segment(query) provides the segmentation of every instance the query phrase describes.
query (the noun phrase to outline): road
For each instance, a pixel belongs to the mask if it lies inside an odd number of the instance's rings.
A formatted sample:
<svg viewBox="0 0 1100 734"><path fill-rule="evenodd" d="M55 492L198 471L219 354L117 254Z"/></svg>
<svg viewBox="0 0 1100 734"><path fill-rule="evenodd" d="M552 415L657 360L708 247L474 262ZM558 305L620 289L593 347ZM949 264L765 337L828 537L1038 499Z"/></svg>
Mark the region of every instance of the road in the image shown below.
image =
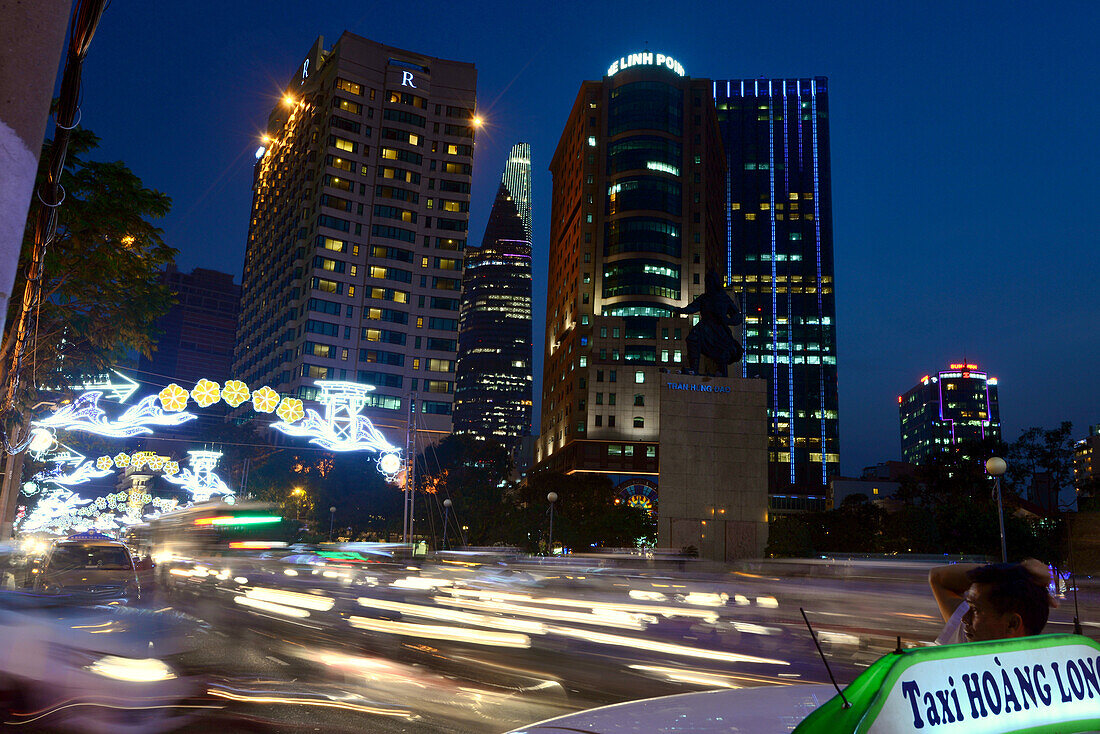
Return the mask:
<svg viewBox="0 0 1100 734"><path fill-rule="evenodd" d="M805 609L838 681L847 682L877 658L897 647L929 643L942 626L926 585L927 564L877 563L767 562L729 570L702 565L628 568L587 559L552 561L380 563L292 563L253 557L223 557L162 564L162 580L153 607L188 619L188 649L170 663L201 684L186 731L495 733L550 717L607 703L715 688L828 682L828 675L798 610ZM1081 610L1089 636L1100 637L1100 594L1084 584ZM1071 602L1053 611L1047 632L1071 632L1073 609Z"/></svg>

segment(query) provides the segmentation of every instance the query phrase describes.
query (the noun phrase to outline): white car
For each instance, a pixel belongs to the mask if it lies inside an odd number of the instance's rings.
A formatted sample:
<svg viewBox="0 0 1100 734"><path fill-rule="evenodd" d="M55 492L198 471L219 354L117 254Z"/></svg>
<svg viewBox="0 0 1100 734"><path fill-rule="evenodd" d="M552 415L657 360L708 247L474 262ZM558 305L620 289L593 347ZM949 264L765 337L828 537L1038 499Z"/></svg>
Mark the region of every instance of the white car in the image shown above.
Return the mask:
<svg viewBox="0 0 1100 734"><path fill-rule="evenodd" d="M201 686L165 662L184 648L184 627L176 614L115 606L84 606L59 603L64 597L53 598L13 591L0 592L0 729L35 729L41 726L76 732L109 732L113 734L166 731L179 726L190 716L193 710L176 708L188 698L201 694Z"/></svg>

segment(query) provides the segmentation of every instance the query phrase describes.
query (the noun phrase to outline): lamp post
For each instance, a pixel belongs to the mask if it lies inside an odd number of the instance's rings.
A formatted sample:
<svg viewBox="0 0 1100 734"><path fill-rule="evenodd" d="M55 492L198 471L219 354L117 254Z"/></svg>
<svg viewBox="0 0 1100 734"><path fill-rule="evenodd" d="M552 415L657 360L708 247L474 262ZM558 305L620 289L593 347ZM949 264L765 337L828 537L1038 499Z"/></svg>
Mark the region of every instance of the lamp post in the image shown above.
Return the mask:
<svg viewBox="0 0 1100 734"><path fill-rule="evenodd" d="M304 491L302 487L295 487L291 494L293 496L297 497L296 506L296 520L300 520L301 503L301 499L304 494Z"/></svg>
<svg viewBox="0 0 1100 734"><path fill-rule="evenodd" d="M558 494L552 491L547 493L547 500L549 503L549 527L547 551L550 556L553 552L553 547L552 543L553 533L554 505L558 499Z"/></svg>
<svg viewBox="0 0 1100 734"><path fill-rule="evenodd" d="M992 457L986 461L985 465L987 473L995 478L995 486L1000 534L1002 560L1003 564L1007 562L1007 556L1003 514L1001 484L1001 477L1005 472L1007 468L1007 464L1002 458L996 457Z"/></svg>
<svg viewBox="0 0 1100 734"><path fill-rule="evenodd" d="M330 506L330 537L329 539L331 543L333 539L333 528L334 518L336 507L334 506Z"/></svg>
<svg viewBox="0 0 1100 734"><path fill-rule="evenodd" d="M444 511L443 526L443 533L442 546L443 550L447 550L447 540L448 520L450 508L452 507L452 502L449 498L443 500Z"/></svg>

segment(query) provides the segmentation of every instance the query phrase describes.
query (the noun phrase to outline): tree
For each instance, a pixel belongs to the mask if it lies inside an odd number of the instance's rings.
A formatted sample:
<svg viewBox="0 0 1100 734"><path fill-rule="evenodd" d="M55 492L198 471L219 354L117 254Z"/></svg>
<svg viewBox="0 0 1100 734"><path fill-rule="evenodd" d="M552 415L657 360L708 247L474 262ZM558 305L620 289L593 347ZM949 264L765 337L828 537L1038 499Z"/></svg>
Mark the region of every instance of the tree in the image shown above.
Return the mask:
<svg viewBox="0 0 1100 734"><path fill-rule="evenodd" d="M1023 431L1018 439L1008 446L1005 457L1008 467L1006 474L1007 483L1018 495L1025 496L1031 485L1038 479L1052 487L1056 497L1063 490L1071 486L1073 482L1073 454L1072 422L1064 421L1057 428L1049 429L1030 427Z"/></svg>
<svg viewBox="0 0 1100 734"><path fill-rule="evenodd" d="M533 550L546 540L544 533L548 531L548 507L547 494L552 491L559 495L554 507L554 541L581 553L594 547L634 547L642 540L651 540L655 533L655 521L645 510L619 502L610 479L604 475L579 474L567 475L542 470L529 475L525 484L517 489L515 503L517 525L515 530L517 542Z"/></svg>
<svg viewBox="0 0 1100 734"><path fill-rule="evenodd" d="M98 145L99 139L90 131L78 128L71 135L65 171L60 179L66 196L58 210L58 231L46 254L37 309L31 314L18 391L12 396L13 410L5 419L9 430L21 421L21 411L37 401L37 385L64 387L84 376L99 375L134 352L148 355L155 340L155 323L172 304L172 293L157 277L164 266L172 261L177 250L165 244L151 220L167 215L171 203L169 197L148 187L122 162L94 162L87 157ZM24 292L33 244L35 219L42 204L35 198L30 207L15 294ZM10 300L6 331L0 351L0 363L10 372L21 303L18 297ZM37 186L45 180L45 166L50 157L51 141L47 141L42 154Z"/></svg>
<svg viewBox="0 0 1100 734"><path fill-rule="evenodd" d="M491 441L479 440L467 434L452 434L436 444L428 447L417 457L418 512L422 513L417 519L419 532L442 537L442 518L446 514L450 525L449 536L455 543L462 542L471 545L491 545L510 541L511 510L505 499L506 481L511 471L510 455L505 448ZM444 514L442 502L446 499L453 501L451 511ZM456 530L464 527L461 536Z"/></svg>

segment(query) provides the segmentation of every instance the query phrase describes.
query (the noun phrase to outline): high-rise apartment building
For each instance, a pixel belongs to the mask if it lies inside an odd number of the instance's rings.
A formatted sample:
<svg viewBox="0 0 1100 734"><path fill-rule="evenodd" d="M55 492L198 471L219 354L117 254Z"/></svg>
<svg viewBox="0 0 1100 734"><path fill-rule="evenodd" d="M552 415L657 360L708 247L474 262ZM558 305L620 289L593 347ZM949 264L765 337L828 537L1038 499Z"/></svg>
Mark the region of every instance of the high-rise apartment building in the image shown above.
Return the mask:
<svg viewBox="0 0 1100 734"><path fill-rule="evenodd" d="M376 386L365 411L377 425L404 428L414 399L417 428L439 434L450 432L463 254L466 244L474 138L476 71L472 64L440 59L391 47L345 32L328 51L320 37L285 88L285 95L270 114L263 147L257 153L252 212L244 266L243 299L235 363L236 375L251 384L269 384L281 393L314 399L317 379L352 381Z"/></svg>
<svg viewBox="0 0 1100 734"><path fill-rule="evenodd" d="M459 346L456 377L454 427L456 433L467 433L482 439L492 439L513 450L520 438L530 433L532 408L532 362L530 193L531 189L530 149L529 143L519 143L512 147L491 211L481 246L466 250L461 309L459 319Z"/></svg>
<svg viewBox="0 0 1100 734"><path fill-rule="evenodd" d="M693 320L673 314L703 292L707 269L717 270L725 241L725 180L721 141L709 80L689 78L675 58L645 51L620 58L600 81L583 81L550 164L553 180L541 426L535 461L558 471L616 474L626 483L658 475L658 372L680 370L686 363L685 338Z"/></svg>
<svg viewBox="0 0 1100 734"><path fill-rule="evenodd" d="M159 389L172 382L191 386L204 377L220 382L230 378L242 288L234 282L234 275L196 267L191 273L181 273L171 264L160 277L171 288L176 302L156 324L160 335L151 357L142 357L139 364L140 379Z"/></svg>
<svg viewBox="0 0 1100 734"><path fill-rule="evenodd" d="M1089 433L1087 437L1074 442L1073 471L1073 480L1074 486L1077 491L1085 490L1100 474L1100 424L1089 426Z"/></svg>
<svg viewBox="0 0 1100 734"><path fill-rule="evenodd" d="M726 158L725 198L728 216L722 269L740 302L745 316L740 337L745 351L739 374L768 379L770 508L773 512L825 509L826 488L839 471L838 395L827 84L825 77L794 79L759 79L714 81L712 87Z"/></svg>
<svg viewBox="0 0 1100 734"><path fill-rule="evenodd" d="M934 375L924 375L918 384L898 398L901 430L901 446L904 461L914 464L922 464L934 456L954 450L961 444L989 439L998 440L1001 435L999 411L997 379L979 370L977 364L957 363Z"/></svg>

